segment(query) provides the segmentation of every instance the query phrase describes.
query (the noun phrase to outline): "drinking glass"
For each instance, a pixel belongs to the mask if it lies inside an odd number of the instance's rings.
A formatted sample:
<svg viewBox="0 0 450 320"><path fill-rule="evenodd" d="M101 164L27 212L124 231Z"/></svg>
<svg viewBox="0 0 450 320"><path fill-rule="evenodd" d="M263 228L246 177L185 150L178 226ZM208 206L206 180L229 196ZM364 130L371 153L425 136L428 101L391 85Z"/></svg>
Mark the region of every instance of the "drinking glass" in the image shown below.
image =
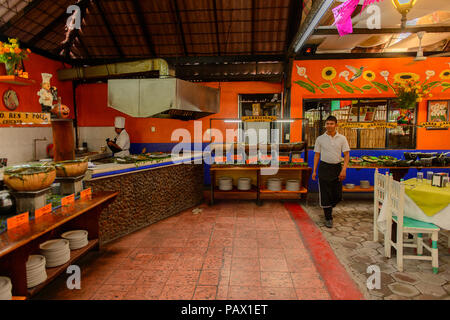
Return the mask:
<svg viewBox="0 0 450 320"><path fill-rule="evenodd" d="M433 177L433 172L431 171L427 171L427 180L430 180L431 181Z"/></svg>
<svg viewBox="0 0 450 320"><path fill-rule="evenodd" d="M423 176L424 178L423 172L417 172L417 181L421 183L423 182Z"/></svg>

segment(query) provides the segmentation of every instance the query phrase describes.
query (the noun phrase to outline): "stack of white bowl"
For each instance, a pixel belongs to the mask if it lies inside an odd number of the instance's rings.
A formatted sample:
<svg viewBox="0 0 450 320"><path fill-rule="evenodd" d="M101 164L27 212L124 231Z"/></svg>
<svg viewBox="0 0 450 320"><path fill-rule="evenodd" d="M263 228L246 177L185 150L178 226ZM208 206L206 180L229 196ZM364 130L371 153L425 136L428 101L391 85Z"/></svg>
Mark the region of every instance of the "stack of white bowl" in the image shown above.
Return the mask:
<svg viewBox="0 0 450 320"><path fill-rule="evenodd" d="M360 188L365 189L369 189L370 187L370 182L367 180L361 180L360 183Z"/></svg>
<svg viewBox="0 0 450 320"><path fill-rule="evenodd" d="M231 177L220 177L219 180L219 190L225 191L229 191L233 189L233 181Z"/></svg>
<svg viewBox="0 0 450 320"><path fill-rule="evenodd" d="M289 191L299 191L300 189L300 181L295 179L291 179L293 180L287 180L286 183L286 190Z"/></svg>
<svg viewBox="0 0 450 320"><path fill-rule="evenodd" d="M242 177L238 179L238 190L250 190L251 188L251 180L250 178Z"/></svg>
<svg viewBox="0 0 450 320"><path fill-rule="evenodd" d="M55 267L64 264L70 260L70 252L69 241L65 239L53 239L40 244L41 253L45 256L46 260L46 267Z"/></svg>
<svg viewBox="0 0 450 320"><path fill-rule="evenodd" d="M46 265L46 258L41 255L30 255L26 264L27 287L30 288L37 286L43 282L47 279L47 275L45 267Z"/></svg>
<svg viewBox="0 0 450 320"><path fill-rule="evenodd" d="M10 278L6 277L0 277L0 300L12 300L12 286Z"/></svg>
<svg viewBox="0 0 450 320"><path fill-rule="evenodd" d="M62 234L62 238L68 240L69 244L70 250L74 250L79 249L88 245L88 232L85 230L72 230L74 231L69 231Z"/></svg>
<svg viewBox="0 0 450 320"><path fill-rule="evenodd" d="M281 191L282 187L282 183L281 179L277 178L269 178L271 179L267 179L267 189L273 191Z"/></svg>

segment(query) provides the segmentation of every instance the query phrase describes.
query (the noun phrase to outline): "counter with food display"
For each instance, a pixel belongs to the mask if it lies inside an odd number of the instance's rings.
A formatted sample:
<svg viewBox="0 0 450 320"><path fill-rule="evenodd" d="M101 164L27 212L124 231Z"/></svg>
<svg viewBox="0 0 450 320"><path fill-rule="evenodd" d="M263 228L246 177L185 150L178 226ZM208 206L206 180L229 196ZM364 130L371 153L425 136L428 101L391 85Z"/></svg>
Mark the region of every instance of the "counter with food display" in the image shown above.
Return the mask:
<svg viewBox="0 0 450 320"><path fill-rule="evenodd" d="M99 243L103 244L125 235L199 204L203 201L203 173L202 152L171 157L170 153L156 153L133 155L123 158L112 158L91 162L72 160L77 164L83 164L84 168L82 174L73 170L71 163L64 162L48 164L38 163L22 165L5 172L5 181L10 189L9 199L17 196L19 192L28 191L38 193L42 190L43 195L38 195L42 201L37 205L40 207L51 202L53 208L61 207L61 200L64 196L61 187L64 178L72 177L83 175L82 187L78 188L74 196L78 196L80 190L90 188L95 193L107 191L119 192L117 199L112 205L102 211L99 217ZM55 186L59 178L61 182L61 186ZM30 211L30 217L35 212ZM18 204L16 199L16 209Z"/></svg>
<svg viewBox="0 0 450 320"><path fill-rule="evenodd" d="M203 165L201 161L197 164L193 160L202 160L202 153L195 153L182 156L171 157L170 154L157 153L144 155L137 155L115 160L114 163L96 163L88 169L84 183L85 188L91 187L94 192L107 191L119 191L118 199L101 213L99 220L100 238L101 243L105 243L133 232L158 221L200 204L203 200Z"/></svg>

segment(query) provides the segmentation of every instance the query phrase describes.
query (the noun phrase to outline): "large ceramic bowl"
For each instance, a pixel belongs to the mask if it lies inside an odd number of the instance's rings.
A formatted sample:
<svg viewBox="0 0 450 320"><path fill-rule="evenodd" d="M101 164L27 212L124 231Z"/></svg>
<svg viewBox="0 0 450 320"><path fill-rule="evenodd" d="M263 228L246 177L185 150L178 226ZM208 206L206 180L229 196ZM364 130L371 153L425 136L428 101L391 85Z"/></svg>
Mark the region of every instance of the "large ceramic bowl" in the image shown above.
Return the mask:
<svg viewBox="0 0 450 320"><path fill-rule="evenodd" d="M4 182L7 186L13 190L18 191L38 191L46 188L50 186L54 181L56 177L56 171L55 166L43 164L38 165L25 165L10 167L6 168L4 172Z"/></svg>
<svg viewBox="0 0 450 320"><path fill-rule="evenodd" d="M88 161L84 160L66 160L68 161L64 161L55 163L56 171L56 176L59 177L77 177L83 175L86 171L88 167Z"/></svg>

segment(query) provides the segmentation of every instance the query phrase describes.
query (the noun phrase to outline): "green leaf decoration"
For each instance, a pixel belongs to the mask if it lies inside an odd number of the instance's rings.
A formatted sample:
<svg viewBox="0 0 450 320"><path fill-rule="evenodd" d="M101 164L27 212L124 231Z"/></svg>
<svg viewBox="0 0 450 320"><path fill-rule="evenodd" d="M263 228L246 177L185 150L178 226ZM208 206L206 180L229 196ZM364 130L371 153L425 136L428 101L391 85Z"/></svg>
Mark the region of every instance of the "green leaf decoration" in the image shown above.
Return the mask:
<svg viewBox="0 0 450 320"><path fill-rule="evenodd" d="M324 83L320 85L320 88L325 89L326 89L330 88L330 84L326 83Z"/></svg>
<svg viewBox="0 0 450 320"><path fill-rule="evenodd" d="M428 90L427 89L435 86L435 85L440 83L440 81L433 81L435 82L430 82L430 83L423 86L424 90Z"/></svg>
<svg viewBox="0 0 450 320"><path fill-rule="evenodd" d="M372 86L367 84L367 85L362 86L362 89L367 90L369 90L373 88Z"/></svg>
<svg viewBox="0 0 450 320"><path fill-rule="evenodd" d="M450 87L450 83L446 82L444 82L440 84L444 87Z"/></svg>
<svg viewBox="0 0 450 320"><path fill-rule="evenodd" d="M300 80L298 81L293 82L299 85L304 88L313 93L315 93L315 88L311 85L310 84Z"/></svg>
<svg viewBox="0 0 450 320"><path fill-rule="evenodd" d="M450 89L450 86L448 86L444 88L441 92L445 92L446 90Z"/></svg>
<svg viewBox="0 0 450 320"><path fill-rule="evenodd" d="M354 93L354 90L349 86L342 82L337 82L336 85L340 87L346 91L346 92L350 93Z"/></svg>
<svg viewBox="0 0 450 320"><path fill-rule="evenodd" d="M380 89L386 92L387 92L389 88L388 87L387 85L374 81L372 81L372 85L373 84Z"/></svg>

